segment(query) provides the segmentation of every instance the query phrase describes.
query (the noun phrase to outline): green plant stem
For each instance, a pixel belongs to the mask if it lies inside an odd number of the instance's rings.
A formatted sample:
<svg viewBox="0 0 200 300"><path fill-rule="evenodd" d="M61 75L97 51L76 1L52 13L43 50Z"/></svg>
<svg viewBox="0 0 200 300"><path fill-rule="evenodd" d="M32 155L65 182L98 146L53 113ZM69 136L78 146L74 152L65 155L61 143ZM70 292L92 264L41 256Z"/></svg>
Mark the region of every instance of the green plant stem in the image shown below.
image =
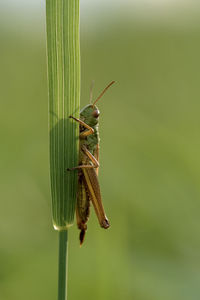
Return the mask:
<svg viewBox="0 0 200 300"><path fill-rule="evenodd" d="M60 231L59 234L59 249L58 268L58 300L66 300L67 298L67 274L68 254L68 231L66 230L64 231Z"/></svg>
<svg viewBox="0 0 200 300"><path fill-rule="evenodd" d="M51 185L52 207L52 215L54 228L59 231L59 267L58 290L58 300L67 300L67 234L68 229L73 223L76 203L77 187L77 172L68 172L67 169L78 165L79 142L79 124L69 119L70 114L78 118L80 110L80 54L79 31L79 0L46 0L46 16L48 72L49 108L49 123L50 145L50 171Z"/></svg>

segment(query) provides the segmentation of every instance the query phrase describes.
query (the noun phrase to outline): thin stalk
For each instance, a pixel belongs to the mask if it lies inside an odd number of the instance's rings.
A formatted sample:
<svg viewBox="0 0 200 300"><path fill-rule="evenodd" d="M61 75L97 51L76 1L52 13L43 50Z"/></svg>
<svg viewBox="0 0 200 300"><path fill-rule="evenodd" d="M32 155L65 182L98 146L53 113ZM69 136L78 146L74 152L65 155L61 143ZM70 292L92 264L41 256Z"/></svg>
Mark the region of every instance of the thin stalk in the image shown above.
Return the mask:
<svg viewBox="0 0 200 300"><path fill-rule="evenodd" d="M60 231L59 234L59 250L58 269L58 300L66 300L67 298L67 277L68 251L68 231L64 230L66 231Z"/></svg>

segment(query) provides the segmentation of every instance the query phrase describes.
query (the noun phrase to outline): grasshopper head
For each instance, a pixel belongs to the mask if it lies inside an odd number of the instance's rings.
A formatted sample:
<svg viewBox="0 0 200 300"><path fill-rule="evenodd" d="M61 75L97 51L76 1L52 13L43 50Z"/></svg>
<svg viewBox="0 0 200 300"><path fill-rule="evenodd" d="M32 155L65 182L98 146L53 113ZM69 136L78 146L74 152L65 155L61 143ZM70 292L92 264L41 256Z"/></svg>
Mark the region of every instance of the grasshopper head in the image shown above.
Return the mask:
<svg viewBox="0 0 200 300"><path fill-rule="evenodd" d="M83 108L80 113L80 118L87 124L92 127L98 124L98 118L100 114L100 112L95 104L96 104L103 95L111 85L115 83L115 81L112 81L101 93L97 99L95 100L93 104L90 104ZM91 94L91 99L89 100L92 100L92 93ZM92 90L90 91L92 92Z"/></svg>
<svg viewBox="0 0 200 300"><path fill-rule="evenodd" d="M91 104L88 105L81 110L80 114L81 120L82 120L87 124L92 127L98 124L98 120L100 113L100 112L96 106Z"/></svg>

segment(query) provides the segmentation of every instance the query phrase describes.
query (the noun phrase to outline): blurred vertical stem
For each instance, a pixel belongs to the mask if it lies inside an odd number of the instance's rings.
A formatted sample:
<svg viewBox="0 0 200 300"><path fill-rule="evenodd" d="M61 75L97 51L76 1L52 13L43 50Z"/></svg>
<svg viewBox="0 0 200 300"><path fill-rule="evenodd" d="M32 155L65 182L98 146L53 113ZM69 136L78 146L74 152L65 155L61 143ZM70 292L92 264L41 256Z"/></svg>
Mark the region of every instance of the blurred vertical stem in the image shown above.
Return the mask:
<svg viewBox="0 0 200 300"><path fill-rule="evenodd" d="M67 230L65 231L60 231L59 234L59 253L58 272L58 300L62 300L67 299L67 266L68 250L67 252L68 244L68 232Z"/></svg>
<svg viewBox="0 0 200 300"><path fill-rule="evenodd" d="M55 229L59 231L59 268L58 299L63 300L67 298L66 286L67 260L67 230L73 223L76 200L77 182L77 172L66 172L67 168L78 165L78 140L79 128L77 124L68 118L70 114L79 118L80 102L80 55L79 32L79 0L46 0L46 16L47 38L48 76L49 102L49 122L50 144L50 169L53 225Z"/></svg>

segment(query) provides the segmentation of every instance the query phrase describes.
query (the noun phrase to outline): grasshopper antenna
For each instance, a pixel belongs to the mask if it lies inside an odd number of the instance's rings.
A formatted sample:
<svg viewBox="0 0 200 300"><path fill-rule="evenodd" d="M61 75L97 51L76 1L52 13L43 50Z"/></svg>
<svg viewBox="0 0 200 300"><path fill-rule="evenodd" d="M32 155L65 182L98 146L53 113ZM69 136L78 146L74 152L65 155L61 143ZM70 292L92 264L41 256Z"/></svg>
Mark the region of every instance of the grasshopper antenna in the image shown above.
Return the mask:
<svg viewBox="0 0 200 300"><path fill-rule="evenodd" d="M109 86L106 86L106 87L101 93L98 98L97 98L93 104L93 108L94 106L100 98L101 98L111 85L115 83L115 81L112 81L112 82L107 85Z"/></svg>
<svg viewBox="0 0 200 300"><path fill-rule="evenodd" d="M90 88L90 105L92 102L93 92L94 84L94 80L92 80Z"/></svg>

